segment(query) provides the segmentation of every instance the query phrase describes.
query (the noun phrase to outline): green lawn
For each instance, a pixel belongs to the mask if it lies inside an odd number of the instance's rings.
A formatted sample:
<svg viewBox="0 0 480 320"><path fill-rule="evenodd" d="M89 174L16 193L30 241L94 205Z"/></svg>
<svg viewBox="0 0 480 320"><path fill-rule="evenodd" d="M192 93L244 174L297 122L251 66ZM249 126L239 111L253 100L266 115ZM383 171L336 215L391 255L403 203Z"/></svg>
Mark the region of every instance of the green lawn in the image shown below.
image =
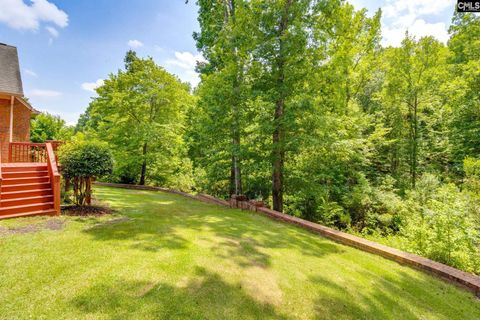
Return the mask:
<svg viewBox="0 0 480 320"><path fill-rule="evenodd" d="M64 217L58 218L39 217L0 221L0 319L284 319L480 319L480 301L468 292L418 271L361 251L332 242L298 228L246 211L226 209L171 194L97 187L97 197L109 204L118 211L112 216L97 218ZM62 229L51 219L63 219Z"/></svg>

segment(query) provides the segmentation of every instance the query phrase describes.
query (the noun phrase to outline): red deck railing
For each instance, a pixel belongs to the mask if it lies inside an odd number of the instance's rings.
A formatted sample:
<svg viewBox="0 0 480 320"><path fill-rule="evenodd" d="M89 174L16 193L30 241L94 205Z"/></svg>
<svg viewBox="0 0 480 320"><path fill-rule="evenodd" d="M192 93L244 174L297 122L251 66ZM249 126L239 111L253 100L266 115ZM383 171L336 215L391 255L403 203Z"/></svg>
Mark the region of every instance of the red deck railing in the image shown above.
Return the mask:
<svg viewBox="0 0 480 320"><path fill-rule="evenodd" d="M56 155L53 149L52 143L48 142L46 143L47 163L48 171L50 178L52 189L54 200L54 209L57 215L60 215L60 176L57 164Z"/></svg>
<svg viewBox="0 0 480 320"><path fill-rule="evenodd" d="M1 142L0 144L0 201L1 199L1 189L3 177L2 176L2 164L1 166L2 151ZM0 204L1 206L1 202Z"/></svg>
<svg viewBox="0 0 480 320"><path fill-rule="evenodd" d="M54 210L58 216L60 213L60 176L57 157L57 149L63 143L60 141L47 141L47 143L14 142L9 143L9 150L8 159L10 163L15 162L19 162L24 163L29 162L46 163L51 184L54 199ZM1 170L1 162L0 165L0 188L2 183Z"/></svg>
<svg viewBox="0 0 480 320"><path fill-rule="evenodd" d="M44 143L18 142L10 142L9 145L8 162L44 162L46 163L48 159L47 155L46 144ZM64 142L60 141L56 141L50 140L46 143L50 143L55 156L56 161L58 162L57 155L58 147Z"/></svg>
<svg viewBox="0 0 480 320"><path fill-rule="evenodd" d="M9 153L8 162L12 163L13 162L47 162L47 156L46 147L45 143L40 143L18 142L10 142L9 145Z"/></svg>

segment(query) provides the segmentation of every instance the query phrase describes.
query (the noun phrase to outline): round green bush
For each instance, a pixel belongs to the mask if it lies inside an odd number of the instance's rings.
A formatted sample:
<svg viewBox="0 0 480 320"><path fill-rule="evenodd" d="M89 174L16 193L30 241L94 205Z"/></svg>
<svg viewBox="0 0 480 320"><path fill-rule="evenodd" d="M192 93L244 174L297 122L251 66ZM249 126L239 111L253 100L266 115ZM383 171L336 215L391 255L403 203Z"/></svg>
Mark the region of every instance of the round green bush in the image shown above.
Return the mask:
<svg viewBox="0 0 480 320"><path fill-rule="evenodd" d="M59 154L59 159L62 174L68 183L65 184L69 185L72 182L73 190L74 202L78 205L91 205L92 185L92 181L97 178L110 174L113 168L113 159L110 151L107 145L98 141L74 140L61 147Z"/></svg>
<svg viewBox="0 0 480 320"><path fill-rule="evenodd" d="M87 177L98 178L109 174L112 172L113 164L113 159L110 150L106 144L98 141L72 141L62 147L59 153L59 161L61 165L63 175L68 178L81 177L85 178Z"/></svg>

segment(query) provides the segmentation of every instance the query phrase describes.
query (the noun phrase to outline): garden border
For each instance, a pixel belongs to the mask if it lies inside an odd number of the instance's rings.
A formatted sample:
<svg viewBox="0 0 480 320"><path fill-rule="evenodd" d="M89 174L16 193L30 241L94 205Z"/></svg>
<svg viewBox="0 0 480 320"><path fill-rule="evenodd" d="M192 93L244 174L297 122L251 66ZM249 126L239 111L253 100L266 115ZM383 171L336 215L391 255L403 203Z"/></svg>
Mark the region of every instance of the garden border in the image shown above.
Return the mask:
<svg viewBox="0 0 480 320"><path fill-rule="evenodd" d="M232 198L230 202L205 194L201 194L195 195L171 189L157 187L123 184L96 182L99 185L123 188L144 190L159 191L177 194L201 201L233 208L239 208L243 210L248 210L261 213L271 218L299 226L319 234L334 241L368 252L372 253L397 262L429 273L468 289L480 297L480 277L423 257L396 249L356 236L299 218L292 216L267 208L254 205L247 201L239 201Z"/></svg>

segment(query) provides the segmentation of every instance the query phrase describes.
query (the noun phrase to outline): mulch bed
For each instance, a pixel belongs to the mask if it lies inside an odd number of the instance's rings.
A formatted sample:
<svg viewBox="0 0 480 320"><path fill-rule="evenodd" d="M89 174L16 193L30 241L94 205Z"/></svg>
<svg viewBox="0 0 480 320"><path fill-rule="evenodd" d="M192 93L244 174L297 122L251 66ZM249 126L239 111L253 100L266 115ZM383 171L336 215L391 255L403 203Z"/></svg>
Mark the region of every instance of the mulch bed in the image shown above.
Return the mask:
<svg viewBox="0 0 480 320"><path fill-rule="evenodd" d="M83 206L71 205L73 206L69 206L62 208L62 213L63 215L74 216L98 216L109 215L113 213L114 212L111 208L104 206L95 205L89 206Z"/></svg>

